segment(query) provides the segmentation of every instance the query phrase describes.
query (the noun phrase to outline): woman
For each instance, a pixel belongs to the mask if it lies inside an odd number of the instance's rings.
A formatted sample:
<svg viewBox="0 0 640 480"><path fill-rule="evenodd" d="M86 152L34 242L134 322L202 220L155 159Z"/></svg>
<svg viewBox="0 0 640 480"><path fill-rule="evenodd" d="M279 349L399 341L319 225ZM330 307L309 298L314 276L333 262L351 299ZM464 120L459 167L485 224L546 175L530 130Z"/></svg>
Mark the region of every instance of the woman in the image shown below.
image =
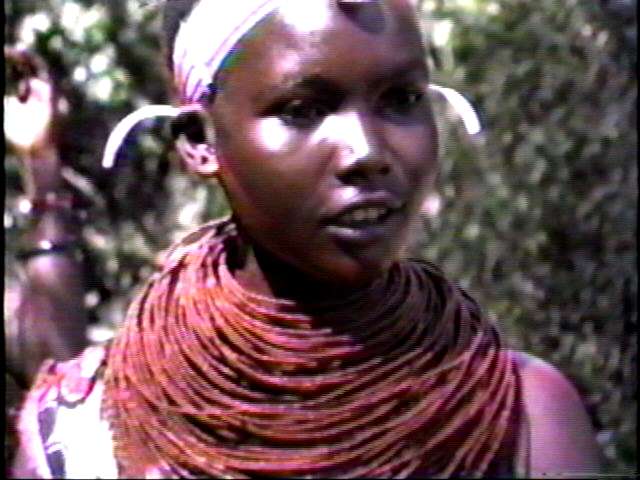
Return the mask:
<svg viewBox="0 0 640 480"><path fill-rule="evenodd" d="M404 258L409 235L426 192L433 184L437 169L437 134L427 94L429 78L413 5L409 0L362 1L312 0L306 2L245 0L221 7L218 1L167 2L166 27L180 108L152 107L142 112L172 116L177 149L187 168L204 178L218 177L233 209L233 217L207 224L170 249L163 265L131 307L123 327L109 347L88 349L79 359L63 364L46 363L21 413L22 448L15 473L43 476L248 477L353 477L554 475L597 472L598 454L591 428L576 392L561 374L544 362L503 348L497 330L481 316L476 302L429 264ZM112 143L107 147L107 164L115 150Z"/></svg>

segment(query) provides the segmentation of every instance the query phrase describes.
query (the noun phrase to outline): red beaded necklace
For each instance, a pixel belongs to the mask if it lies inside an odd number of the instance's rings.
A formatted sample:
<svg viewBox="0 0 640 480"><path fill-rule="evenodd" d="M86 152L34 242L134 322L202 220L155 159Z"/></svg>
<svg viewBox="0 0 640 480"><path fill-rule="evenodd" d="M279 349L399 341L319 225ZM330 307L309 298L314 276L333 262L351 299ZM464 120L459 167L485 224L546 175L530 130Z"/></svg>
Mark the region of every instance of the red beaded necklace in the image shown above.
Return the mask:
<svg viewBox="0 0 640 480"><path fill-rule="evenodd" d="M144 475L146 467L160 465L173 475L247 478L256 476L335 477L403 477L420 472L438 476L483 474L505 440L509 418L516 405L516 370L507 350L502 348L496 329L480 316L476 303L426 262L400 261L368 289L340 303L305 306L254 294L240 287L229 268L229 255L241 242L230 220L208 224L172 248L163 271L154 276L129 310L125 323L110 350L106 371L104 409L114 432L115 451L122 475Z"/></svg>

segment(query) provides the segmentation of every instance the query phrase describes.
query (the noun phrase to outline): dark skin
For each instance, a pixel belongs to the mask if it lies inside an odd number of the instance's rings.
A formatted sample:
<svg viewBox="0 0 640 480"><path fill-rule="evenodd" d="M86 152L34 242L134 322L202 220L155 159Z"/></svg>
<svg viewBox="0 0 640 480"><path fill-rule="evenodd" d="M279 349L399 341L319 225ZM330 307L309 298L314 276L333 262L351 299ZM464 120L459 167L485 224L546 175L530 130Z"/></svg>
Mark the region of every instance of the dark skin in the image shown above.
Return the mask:
<svg viewBox="0 0 640 480"><path fill-rule="evenodd" d="M223 87L212 105L197 108L202 128L208 133L209 143L198 144L182 138L177 147L192 170L204 176L217 175L225 189L242 233L250 246L235 276L244 287L263 294L299 300L336 300L378 278L402 253L425 192L432 186L437 168L437 136L426 92L428 78L423 47L408 2L386 0L382 9L351 7L342 10L329 0L305 1L306 15L300 15L295 7L284 8L261 23L243 43L236 67L224 73ZM589 421L576 390L559 371L545 362L520 352L512 352L520 366L530 449L528 464L524 455L517 461L520 471L534 477L567 473L601 472L601 455ZM382 191L400 200L402 207L383 229L384 234L361 238L332 228L323 217L356 196Z"/></svg>
<svg viewBox="0 0 640 480"><path fill-rule="evenodd" d="M288 12L286 7L265 22L244 43L239 65L225 73L224 86L207 112L216 130L215 154L220 177L245 238L254 246L236 276L247 287L257 292L301 299L344 294L367 285L387 269L403 253L411 223L417 220L418 210L426 192L433 183L437 166L437 134L426 92L429 83L424 51L412 16L399 7L395 16L381 11L368 11L366 15L346 14L332 2L315 8L325 9L326 19L309 28L297 29L295 6ZM356 200L383 197L394 209L388 218L369 230L344 228L335 224L334 217Z"/></svg>
<svg viewBox="0 0 640 480"><path fill-rule="evenodd" d="M413 17L402 0L384 0L382 14L371 8L350 7L341 11L329 0L305 0L303 9L282 10L264 22L245 43L241 62L225 75L226 81L213 106L189 106L191 121L201 122L211 141L215 126L217 141L204 143L183 137L176 144L189 168L206 177L217 175L224 185L249 248L235 275L245 287L261 293L304 300L336 299L373 281L402 253L411 223L417 218L417 208L435 175L437 142L427 98L419 95L427 81L423 52ZM584 474L601 472L599 450L587 415L575 390L563 375L544 361L513 351L520 368L525 416L529 425L530 462L518 461L518 468L533 478L552 478L564 473ZM42 193L57 188L58 162L48 139L51 103L42 82L33 82L28 101L17 110L26 110L30 128L5 129L5 136L28 159L27 166L33 177L31 193ZM46 332L41 321L53 320L54 331L70 332L56 321L56 312L67 320L84 316L79 279L64 264L70 260L43 257L28 266L28 288L47 292L45 309L36 308L29 317L38 321L38 331ZM385 227L362 236L337 229L323 217L355 196L381 191L401 199L398 217ZM35 476L31 460L42 454L35 444L23 443L13 472L16 477ZM281 88L286 71L293 80L313 76L323 82L306 82L303 88ZM56 220L40 223L32 233L38 235L66 229ZM42 122L35 122L33 112L40 112Z"/></svg>
<svg viewBox="0 0 640 480"><path fill-rule="evenodd" d="M19 288L19 307L5 320L16 324L9 331L19 332L9 336L7 360L12 373L26 385L32 380L44 359L66 360L81 352L86 345L86 315L83 304L84 289L81 264L71 251L52 253L41 253L21 263L27 281ZM5 96L5 138L21 160L25 197L32 200L50 195L66 195L66 190L57 151L56 139L52 132L57 113L54 90L42 60L34 54L5 47L5 59L17 68L17 95ZM32 227L26 231L21 243L26 250L37 248L44 240L56 245L79 239L79 224L73 210L66 208L48 208L38 215L33 215Z"/></svg>

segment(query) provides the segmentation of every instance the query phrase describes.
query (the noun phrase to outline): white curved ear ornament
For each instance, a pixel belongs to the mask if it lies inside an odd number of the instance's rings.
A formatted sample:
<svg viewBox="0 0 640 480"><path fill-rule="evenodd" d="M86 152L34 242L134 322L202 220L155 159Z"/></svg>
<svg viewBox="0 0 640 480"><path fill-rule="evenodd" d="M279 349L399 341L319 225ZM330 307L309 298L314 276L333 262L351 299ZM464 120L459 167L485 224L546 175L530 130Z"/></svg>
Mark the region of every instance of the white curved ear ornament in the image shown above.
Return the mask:
<svg viewBox="0 0 640 480"><path fill-rule="evenodd" d="M437 92L443 95L456 112L462 119L466 129L469 134L472 135L479 133L481 130L481 126L479 118L469 101L457 91L451 88L443 87L433 84L429 84L429 89Z"/></svg>
<svg viewBox="0 0 640 480"><path fill-rule="evenodd" d="M115 158L120 147L128 134L135 125L141 121L146 119L165 116L166 117L175 117L180 113L181 109L168 105L148 105L142 107L123 118L110 133L105 148L102 159L102 166L107 169L112 168L115 163Z"/></svg>

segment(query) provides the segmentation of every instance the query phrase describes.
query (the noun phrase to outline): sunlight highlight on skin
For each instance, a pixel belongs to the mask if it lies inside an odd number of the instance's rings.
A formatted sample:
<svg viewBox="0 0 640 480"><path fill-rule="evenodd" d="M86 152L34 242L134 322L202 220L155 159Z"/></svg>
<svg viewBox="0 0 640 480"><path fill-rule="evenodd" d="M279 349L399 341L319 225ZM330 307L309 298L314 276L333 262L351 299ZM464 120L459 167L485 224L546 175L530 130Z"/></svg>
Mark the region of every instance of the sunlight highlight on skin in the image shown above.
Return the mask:
<svg viewBox="0 0 640 480"><path fill-rule="evenodd" d="M310 1L297 1L295 2L284 2L279 8L279 16L289 25L295 25L296 30L302 33L309 33L319 29L326 25L329 19L330 11L327 2Z"/></svg>
<svg viewBox="0 0 640 480"><path fill-rule="evenodd" d="M275 152L283 148L290 139L289 129L283 124L279 118L274 117L272 118L268 118L259 124L258 139L268 150Z"/></svg>
<svg viewBox="0 0 640 480"><path fill-rule="evenodd" d="M350 111L339 115L332 115L326 118L318 129L315 135L316 139L321 140L329 140L343 146L349 150L350 155L354 158L362 158L368 156L371 152L371 146L363 127L361 120L356 112Z"/></svg>

